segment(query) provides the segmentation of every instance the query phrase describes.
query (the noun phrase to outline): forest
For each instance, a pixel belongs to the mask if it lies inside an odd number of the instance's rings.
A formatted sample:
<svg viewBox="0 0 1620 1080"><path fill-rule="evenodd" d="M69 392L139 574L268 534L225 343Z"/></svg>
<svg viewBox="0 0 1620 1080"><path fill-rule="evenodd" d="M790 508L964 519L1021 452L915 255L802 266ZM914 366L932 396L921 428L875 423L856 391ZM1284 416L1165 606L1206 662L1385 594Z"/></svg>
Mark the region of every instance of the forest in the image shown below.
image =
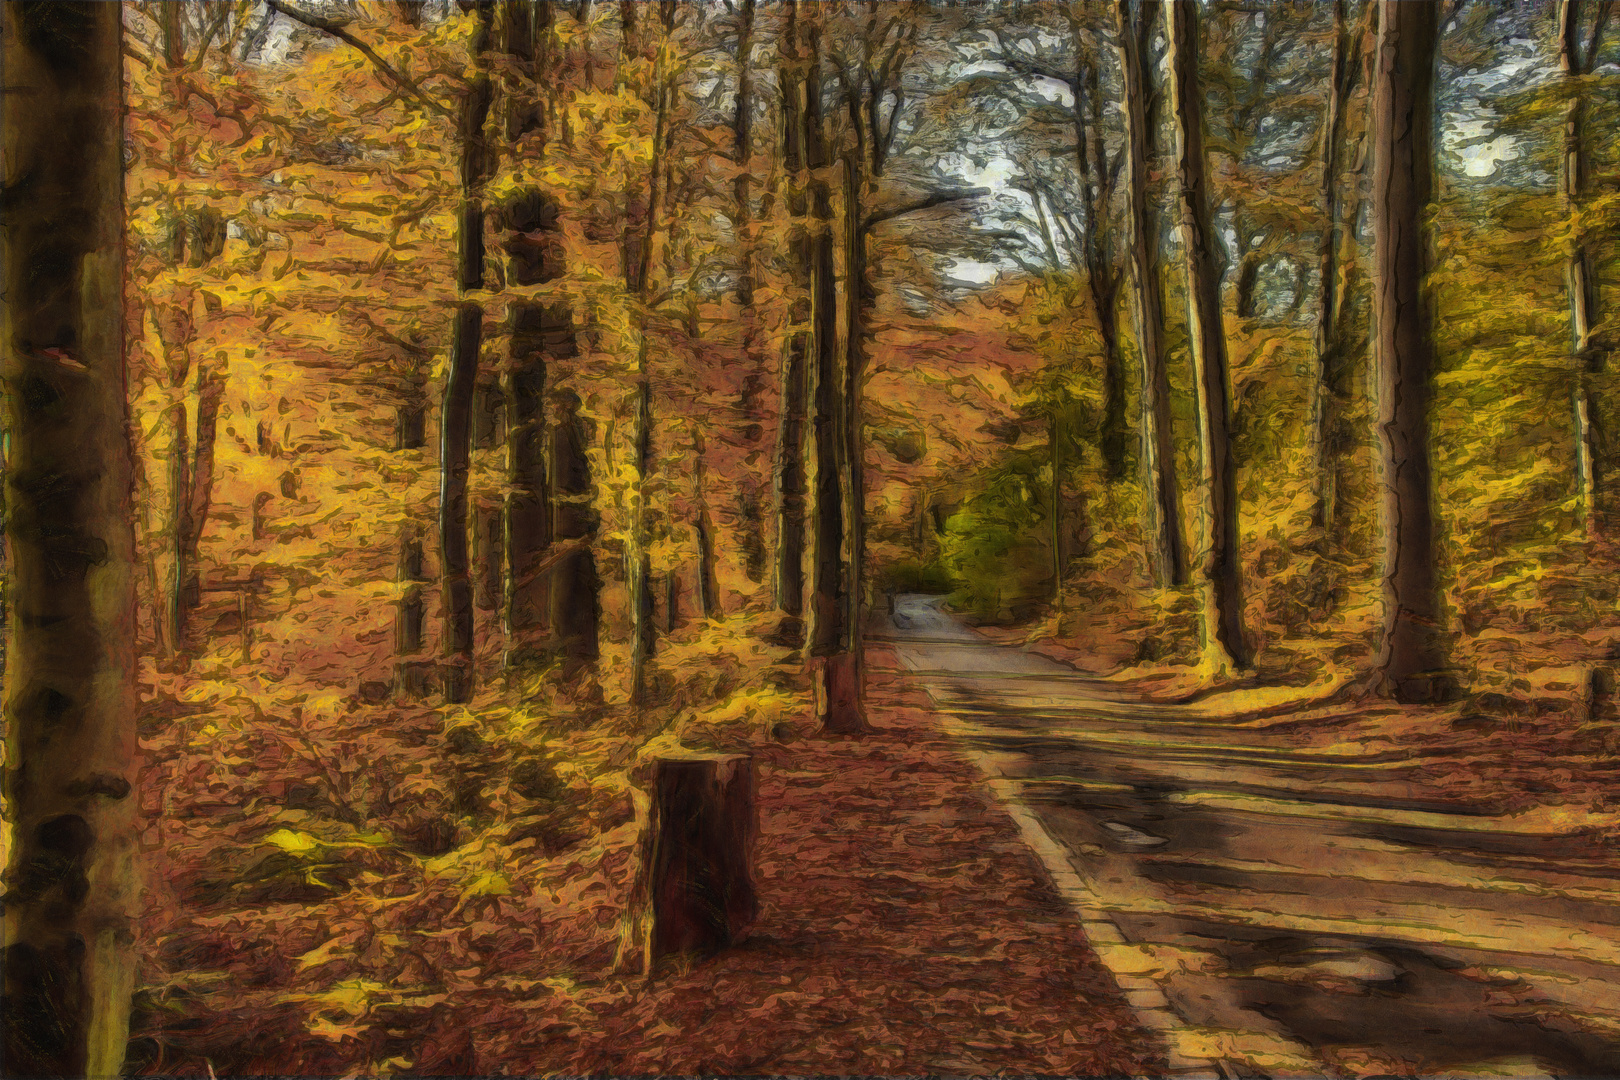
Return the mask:
<svg viewBox="0 0 1620 1080"><path fill-rule="evenodd" d="M105 3L0 3L5 686L4 1076L1137 1075L1620 1075L1618 891L1620 728L1620 393L1612 367L1620 275L1620 32L1613 0L178 0ZM1271 926L1215 907L1230 881L1168 869L1183 804L1250 830L1285 797L1290 822L1351 814L1385 857L1492 830L1409 901L1444 915L1328 914L1337 879L1323 869L1284 966L1143 927L1153 918ZM1398 1017L1327 1035L1288 1010L1339 1017L1423 988L1407 952L1433 939L1469 1001L1407 1038ZM1291 1003L1216 1015L1178 977L1248 992L1287 983ZM1457 896L1510 892L1543 912L1503 938ZM1157 892L1112 900L1107 868L1128 858ZM1166 780L1124 780L1122 770L1171 754ZM1221 873L1261 873L1233 839ZM1415 862L1391 861L1387 886L1416 888Z"/></svg>

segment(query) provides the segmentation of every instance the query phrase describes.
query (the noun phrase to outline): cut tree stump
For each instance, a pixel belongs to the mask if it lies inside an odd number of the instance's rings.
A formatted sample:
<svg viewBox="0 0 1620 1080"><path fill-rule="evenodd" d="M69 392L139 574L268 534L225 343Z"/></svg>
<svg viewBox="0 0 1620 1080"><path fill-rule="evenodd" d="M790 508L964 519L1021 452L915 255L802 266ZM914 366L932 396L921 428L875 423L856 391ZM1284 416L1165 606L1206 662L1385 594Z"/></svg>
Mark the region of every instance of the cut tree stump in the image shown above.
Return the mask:
<svg viewBox="0 0 1620 1080"><path fill-rule="evenodd" d="M644 973L650 973L658 959L672 954L713 952L741 941L759 910L752 873L757 833L756 776L750 756L693 753L660 757L652 763L650 805L642 837L642 856L637 895L640 923L635 936L640 938Z"/></svg>
<svg viewBox="0 0 1620 1080"><path fill-rule="evenodd" d="M812 657L809 665L818 727L821 734L840 735L858 735L870 732L865 716L862 690L863 674L856 653L844 652L822 657Z"/></svg>

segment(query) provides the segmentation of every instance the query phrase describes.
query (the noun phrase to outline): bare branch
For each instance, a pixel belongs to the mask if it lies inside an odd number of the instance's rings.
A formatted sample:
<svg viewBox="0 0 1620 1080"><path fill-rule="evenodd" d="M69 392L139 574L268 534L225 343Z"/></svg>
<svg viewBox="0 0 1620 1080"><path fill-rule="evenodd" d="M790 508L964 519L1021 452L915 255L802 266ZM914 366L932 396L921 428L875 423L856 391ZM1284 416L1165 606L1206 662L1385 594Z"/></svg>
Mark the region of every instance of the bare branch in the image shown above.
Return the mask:
<svg viewBox="0 0 1620 1080"><path fill-rule="evenodd" d="M868 231L876 225L902 216L950 203L975 199L990 194L989 189L979 188L961 190L932 192L922 198L885 210L875 211L861 220L861 228L863 232Z"/></svg>
<svg viewBox="0 0 1620 1080"><path fill-rule="evenodd" d="M427 95L415 81L391 65L367 44L347 31L341 22L302 12L292 8L282 0L265 0L267 7L296 21L337 38L359 51L381 72L427 107L445 117L455 119L453 112Z"/></svg>

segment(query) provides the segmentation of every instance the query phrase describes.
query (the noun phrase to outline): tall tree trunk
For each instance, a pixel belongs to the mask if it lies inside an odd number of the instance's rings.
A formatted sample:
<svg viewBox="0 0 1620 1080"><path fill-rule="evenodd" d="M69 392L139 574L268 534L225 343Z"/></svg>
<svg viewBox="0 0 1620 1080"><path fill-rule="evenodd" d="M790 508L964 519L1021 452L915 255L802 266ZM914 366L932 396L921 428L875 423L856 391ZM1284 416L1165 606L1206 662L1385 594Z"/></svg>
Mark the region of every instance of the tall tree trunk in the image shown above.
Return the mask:
<svg viewBox="0 0 1620 1080"><path fill-rule="evenodd" d="M1574 408L1577 461L1577 492L1582 525L1590 539L1600 533L1599 503L1606 481L1601 468L1601 432L1592 389L1604 367L1602 352L1593 346L1592 331L1598 316L1598 293L1593 255L1583 235L1577 235L1565 260L1565 274L1570 326L1570 348L1576 375ZM1587 101L1579 79L1590 72L1599 48L1605 19L1600 14L1586 57L1582 56L1580 37L1581 0L1559 0L1559 65L1568 95L1565 103L1559 191L1567 214L1575 216L1586 193L1588 167L1585 128Z"/></svg>
<svg viewBox="0 0 1620 1080"><path fill-rule="evenodd" d="M639 259L632 287L636 295L638 335L636 398L632 459L637 474L631 500L631 519L627 552L627 579L631 620L630 699L638 705L646 701L646 670L656 642L650 556L647 551L648 505L646 490L652 462L653 417L652 384L649 370L650 330L648 320L654 250L668 193L666 177L670 127L669 120L671 86L663 63L664 49L659 48L654 59L652 79L654 126L645 223L637 254ZM662 30L666 39L673 31L675 12L673 3L659 3ZM625 32L634 35L634 15Z"/></svg>
<svg viewBox="0 0 1620 1080"><path fill-rule="evenodd" d="M805 513L804 424L813 333L804 326L809 305L794 304L782 358L779 421L773 468L776 545L773 572L775 606L782 616L774 636L780 643L796 646L803 643L803 566ZM780 51L783 57L779 79L782 94L781 147L793 233L791 241L797 284L809 292L813 275L813 247L809 233L805 148L807 113L805 71L797 4L789 0Z"/></svg>
<svg viewBox="0 0 1620 1080"><path fill-rule="evenodd" d="M580 401L569 391L556 396L550 434L551 487L554 500L552 512L554 536L559 545L577 542L551 569L547 590L550 607L549 620L556 648L563 660L565 673L572 673L597 660L599 651L600 581L594 555L588 543L599 525L592 501L593 496L586 429L577 412Z"/></svg>
<svg viewBox="0 0 1620 1080"><path fill-rule="evenodd" d="M1384 623L1376 674L1378 692L1405 701L1438 700L1446 695L1449 681L1437 573L1430 453L1429 413L1435 359L1431 314L1424 286L1429 264L1424 225L1434 187L1433 112L1439 5L1380 0L1379 36L1372 116L1374 132L1374 270L1379 442L1381 451Z"/></svg>
<svg viewBox="0 0 1620 1080"><path fill-rule="evenodd" d="M1186 564L1182 536L1180 497L1176 474L1162 306L1162 288L1156 265L1156 235L1149 205L1149 87L1137 22L1129 0L1115 0L1124 85L1127 141L1126 183L1128 195L1132 260L1136 298L1135 311L1137 336L1143 363L1143 473L1152 515L1150 557L1160 587L1178 587L1186 583Z"/></svg>
<svg viewBox="0 0 1620 1080"><path fill-rule="evenodd" d="M1220 298L1221 273L1216 256L1203 136L1203 100L1198 70L1199 22L1195 0L1172 0L1168 13L1172 94L1178 154L1177 169L1182 247L1187 271L1189 337L1196 375L1207 549L1201 570L1205 592L1204 629L1206 660L1218 670L1250 667L1251 658L1243 633L1239 515L1236 473L1229 436L1230 396L1227 352Z"/></svg>
<svg viewBox="0 0 1620 1080"><path fill-rule="evenodd" d="M468 293L482 289L484 256L482 188L493 167L493 153L483 132L494 93L486 65L495 5L488 0L473 4L473 16L478 22L468 48L477 73L463 95L459 120L461 202L458 233L458 303L454 320L449 370L444 387L441 415L441 485L439 523L445 635L443 647L449 661L444 680L445 697L452 702L463 702L471 697L474 672L474 615L468 549L468 479L470 468L473 410L481 345L483 309L479 303L465 299Z"/></svg>
<svg viewBox="0 0 1620 1080"><path fill-rule="evenodd" d="M1062 478L1061 441L1062 432L1060 415L1055 411L1049 416L1049 452L1051 475L1051 513L1053 576L1052 596L1054 604L1060 613L1063 606L1063 579L1067 564L1067 554L1064 541L1063 487Z"/></svg>
<svg viewBox="0 0 1620 1080"><path fill-rule="evenodd" d="M721 618L722 610L719 598L713 542L714 528L708 507L705 474L705 441L700 430L694 430L693 463L694 494L697 507L697 513L694 526L698 555L698 565L696 579L699 609L705 618L713 620Z"/></svg>
<svg viewBox="0 0 1620 1080"><path fill-rule="evenodd" d="M809 28L810 56L806 84L806 165L810 175L811 251L811 357L810 437L814 466L811 509L811 590L808 665L815 691L817 718L822 731L853 732L865 729L857 664L849 647L851 598L846 572L845 545L849 537L846 510L848 444L845 411L848 402L839 345L839 299L836 272L836 227L832 195L825 173L830 161L824 128L825 118L820 84L821 26L813 22ZM849 273L846 288L857 280ZM846 215L856 212L854 207L845 206Z"/></svg>
<svg viewBox="0 0 1620 1080"><path fill-rule="evenodd" d="M1347 19L1347 0L1333 0L1334 38L1327 99L1320 130L1322 174L1319 187L1322 221L1317 254L1318 291L1313 341L1318 366L1311 393L1314 506L1311 525L1321 531L1320 548L1324 553L1334 546L1334 506L1340 462L1349 441L1344 429L1345 391L1343 372L1348 363L1343 356L1338 315L1344 300L1340 292L1345 283L1339 262L1344 246L1342 231L1354 231L1355 221L1339 222L1338 190L1345 102L1352 88L1356 67L1351 61L1352 47Z"/></svg>
<svg viewBox="0 0 1620 1080"><path fill-rule="evenodd" d="M738 170L733 182L732 220L740 265L736 294L739 303L746 363L739 403L744 438L756 445L763 435L760 419L760 399L766 377L755 291L759 258L758 243L751 231L753 219L751 161L754 149L753 134L754 79L751 57L754 41L756 0L742 0L737 6L738 21L737 86L733 104L733 162ZM746 477L734 487L737 516L743 532L744 569L752 581L763 578L766 546L760 492Z"/></svg>
<svg viewBox="0 0 1620 1080"><path fill-rule="evenodd" d="M137 703L131 461L124 350L121 11L119 4L15 2L0 5L0 48L9 106L0 111L0 149L9 173L0 226L4 271L0 369L5 382L9 449L6 489L11 624L6 676L6 823L12 834L5 876L3 1058L6 1075L22 1077L118 1076L122 1070L135 968L132 941L137 890L133 787Z"/></svg>
<svg viewBox="0 0 1620 1080"><path fill-rule="evenodd" d="M189 613L200 603L201 587L198 559L200 543L211 505L217 420L225 383L222 376L211 373L205 364L197 372L195 438L187 438L185 405L175 405L173 412L177 433L176 456L181 459L174 466L172 478L175 508L174 525L174 575L168 610L170 640L178 653L185 650Z"/></svg>
<svg viewBox="0 0 1620 1080"><path fill-rule="evenodd" d="M1109 213L1115 182L1104 138L1104 104L1100 74L1100 57L1092 53L1073 79L1076 150L1082 178L1081 190L1086 232L1084 246L1088 283L1102 346L1104 405L1099 444L1107 478L1114 483L1126 478L1130 466L1130 426L1127 418L1124 361L1119 338L1117 303L1121 276ZM1078 58L1082 37L1078 20L1070 21Z"/></svg>

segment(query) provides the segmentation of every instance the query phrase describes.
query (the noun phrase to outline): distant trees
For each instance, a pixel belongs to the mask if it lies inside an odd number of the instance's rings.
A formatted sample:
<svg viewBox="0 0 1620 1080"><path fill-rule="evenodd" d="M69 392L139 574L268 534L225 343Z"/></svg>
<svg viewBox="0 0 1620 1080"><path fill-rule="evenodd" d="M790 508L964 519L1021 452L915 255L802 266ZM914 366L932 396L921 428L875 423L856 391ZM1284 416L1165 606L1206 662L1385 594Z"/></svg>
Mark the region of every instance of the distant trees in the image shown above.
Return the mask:
<svg viewBox="0 0 1620 1080"><path fill-rule="evenodd" d="M124 217L121 5L97 3L10 3L0 8L7 105L0 113L0 141L7 170L3 216L3 375L8 388L6 497L11 623L6 670L6 826L11 832L5 891L3 1069L9 1077L117 1076L122 1071L135 969L132 938L137 887L132 787L137 715L132 477L124 347Z"/></svg>

